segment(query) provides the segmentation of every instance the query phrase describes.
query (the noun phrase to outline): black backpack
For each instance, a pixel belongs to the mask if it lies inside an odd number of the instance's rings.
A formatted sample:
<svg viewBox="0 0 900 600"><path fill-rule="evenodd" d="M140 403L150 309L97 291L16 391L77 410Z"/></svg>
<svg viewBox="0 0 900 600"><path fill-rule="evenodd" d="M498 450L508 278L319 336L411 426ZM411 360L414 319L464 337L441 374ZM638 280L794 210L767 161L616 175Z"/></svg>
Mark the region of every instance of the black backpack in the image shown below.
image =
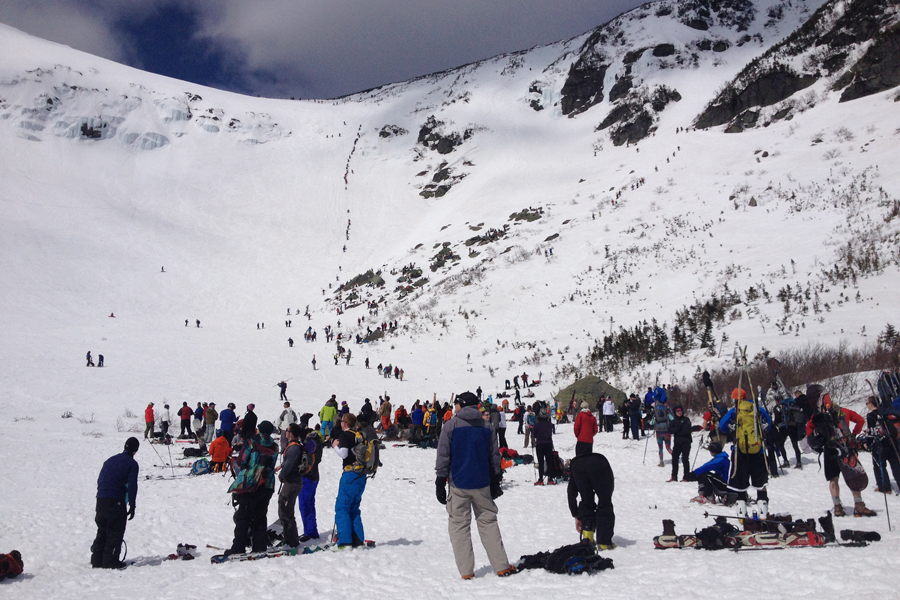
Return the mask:
<svg viewBox="0 0 900 600"><path fill-rule="evenodd" d="M614 567L612 560L598 555L593 544L583 539L580 543L563 546L549 553L544 560L544 568L549 571L560 574L576 574L589 573Z"/></svg>

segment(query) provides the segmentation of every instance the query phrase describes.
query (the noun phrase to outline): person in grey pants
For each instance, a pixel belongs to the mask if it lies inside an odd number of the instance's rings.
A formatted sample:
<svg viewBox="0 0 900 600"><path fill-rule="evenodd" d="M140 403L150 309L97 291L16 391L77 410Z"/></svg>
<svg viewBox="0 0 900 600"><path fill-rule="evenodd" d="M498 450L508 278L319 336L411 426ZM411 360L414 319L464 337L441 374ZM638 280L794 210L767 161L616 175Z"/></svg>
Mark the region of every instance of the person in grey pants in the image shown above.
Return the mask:
<svg viewBox="0 0 900 600"><path fill-rule="evenodd" d="M284 545L288 547L297 547L300 543L294 508L303 486L303 476L308 469L308 461L302 443L302 430L298 423L290 423L285 430L287 443L283 451L282 464L275 468L281 485L278 496L278 514L282 527Z"/></svg>
<svg viewBox="0 0 900 600"><path fill-rule="evenodd" d="M502 494L501 484L502 472L496 434L488 421L484 420L478 406L478 397L469 391L457 396L455 402L456 414L443 426L438 444L436 464L436 494L438 501L445 505L449 516L448 530L458 570L463 579L472 579L474 575L474 555L471 537L471 519L474 512L480 538L493 568L499 577L515 574L516 569L510 565L502 540L497 518L498 509L494 501Z"/></svg>

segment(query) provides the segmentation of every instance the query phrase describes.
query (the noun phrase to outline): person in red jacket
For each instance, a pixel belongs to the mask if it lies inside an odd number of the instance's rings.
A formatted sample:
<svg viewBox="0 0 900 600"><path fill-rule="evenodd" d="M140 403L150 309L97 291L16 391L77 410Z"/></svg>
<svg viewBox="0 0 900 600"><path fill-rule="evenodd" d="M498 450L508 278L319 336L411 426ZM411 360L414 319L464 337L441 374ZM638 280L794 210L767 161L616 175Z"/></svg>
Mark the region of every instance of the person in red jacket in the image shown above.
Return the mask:
<svg viewBox="0 0 900 600"><path fill-rule="evenodd" d="M181 421L181 431L178 439L193 439L193 433L191 427L191 419L193 415L193 410L188 406L187 402L183 402L183 406L177 411L177 413Z"/></svg>
<svg viewBox="0 0 900 600"><path fill-rule="evenodd" d="M155 405L151 401L145 409L145 427L144 436L147 440L149 432L149 439L155 439L155 415L153 407Z"/></svg>
<svg viewBox="0 0 900 600"><path fill-rule="evenodd" d="M588 403L584 400L581 404L581 410L576 417L574 424L574 433L577 440L575 450L577 456L584 454L590 454L593 450L593 440L598 431L598 423L592 412Z"/></svg>
<svg viewBox="0 0 900 600"><path fill-rule="evenodd" d="M876 516L875 512L866 507L860 492L866 487L867 483L864 473L860 481L852 481L847 478L847 473L842 471L842 462L845 458L855 461L859 461L854 448L856 434L860 433L865 423L865 419L852 410L834 405L829 394L822 394L821 411L814 414L806 425L806 431L810 446L823 454L824 471L834 505L834 517L846 516L840 497L839 476L843 473L846 482L854 497L854 516ZM817 395L817 391L808 389L807 396L811 398ZM852 432L849 423L853 423Z"/></svg>

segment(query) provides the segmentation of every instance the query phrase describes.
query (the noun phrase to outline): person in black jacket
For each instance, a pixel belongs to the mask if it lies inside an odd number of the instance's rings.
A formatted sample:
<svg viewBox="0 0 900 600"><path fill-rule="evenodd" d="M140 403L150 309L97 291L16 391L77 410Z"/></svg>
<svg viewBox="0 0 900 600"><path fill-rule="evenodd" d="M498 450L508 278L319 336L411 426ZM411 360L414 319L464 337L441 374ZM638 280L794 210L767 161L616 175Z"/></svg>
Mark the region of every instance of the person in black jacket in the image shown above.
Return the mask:
<svg viewBox="0 0 900 600"><path fill-rule="evenodd" d="M567 487L568 504L571 514L576 520L576 528L584 538L596 543L598 548L602 550L612 549L616 547L612 540L615 524L615 517L612 499L614 488L614 476L608 460L601 454L591 453L577 456L570 461L571 476Z"/></svg>
<svg viewBox="0 0 900 600"><path fill-rule="evenodd" d="M255 405L251 403L247 407L247 411L243 419L241 430L241 439L248 441L256 434L257 428L258 418L254 411Z"/></svg>
<svg viewBox="0 0 900 600"><path fill-rule="evenodd" d="M642 416L641 411L642 405L641 401L635 394L631 394L627 404L632 436L636 440L641 439L643 433Z"/></svg>
<svg viewBox="0 0 900 600"><path fill-rule="evenodd" d="M366 398L358 416L358 421L360 422L360 426L370 426L375 418L375 412L372 406L370 399Z"/></svg>
<svg viewBox="0 0 900 600"><path fill-rule="evenodd" d="M689 460L692 441L691 433L692 427L690 419L684 415L684 411L682 406L674 406L674 418L669 424L669 433L673 436L672 465L672 470L669 482L678 481L678 472L679 468L678 461L680 455L684 468L684 472L686 476L690 471L690 465Z"/></svg>
<svg viewBox="0 0 900 600"><path fill-rule="evenodd" d="M295 422L289 424L286 430L287 444L283 452L282 464L275 468L281 485L278 496L278 513L282 528L284 545L290 547L297 547L300 543L296 519L294 512L294 506L303 486L303 477L308 467L308 462L302 442L302 428Z"/></svg>
<svg viewBox="0 0 900 600"><path fill-rule="evenodd" d="M98 478L97 487L95 522L97 526L97 533L91 548L91 567L96 568L123 569L126 565L119 558L127 521L134 518L138 485L138 477L139 467L134 457L139 447L139 441L134 437L130 437L126 442L122 453L113 456L105 461Z"/></svg>

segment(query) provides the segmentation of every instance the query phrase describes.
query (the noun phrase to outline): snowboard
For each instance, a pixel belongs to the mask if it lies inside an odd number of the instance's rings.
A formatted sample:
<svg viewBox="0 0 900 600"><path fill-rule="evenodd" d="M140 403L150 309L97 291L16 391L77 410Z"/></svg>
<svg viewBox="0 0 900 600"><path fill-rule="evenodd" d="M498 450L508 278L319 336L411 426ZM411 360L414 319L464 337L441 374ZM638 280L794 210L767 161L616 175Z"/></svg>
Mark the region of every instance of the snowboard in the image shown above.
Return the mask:
<svg viewBox="0 0 900 600"><path fill-rule="evenodd" d="M868 477L861 463L860 463L858 454L854 452L848 456L843 458L840 464L841 472L846 483L850 490L856 492L864 490L868 485Z"/></svg>

